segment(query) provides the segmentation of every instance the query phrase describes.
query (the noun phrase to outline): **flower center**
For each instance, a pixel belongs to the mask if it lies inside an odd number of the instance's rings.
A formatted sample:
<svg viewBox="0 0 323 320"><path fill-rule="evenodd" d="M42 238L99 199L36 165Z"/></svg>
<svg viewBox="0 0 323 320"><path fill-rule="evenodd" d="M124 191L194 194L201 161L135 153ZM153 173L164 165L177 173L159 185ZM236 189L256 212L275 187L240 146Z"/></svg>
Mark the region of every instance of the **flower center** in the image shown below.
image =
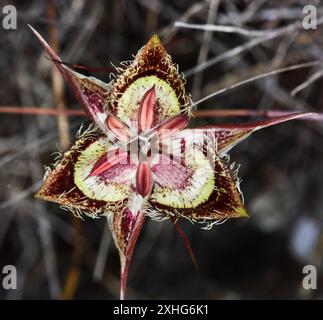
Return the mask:
<svg viewBox="0 0 323 320"><path fill-rule="evenodd" d="M148 196L152 190L153 180L151 168L151 161L152 157L164 151L162 141L168 139L177 132L184 129L187 125L189 118L185 115L177 115L159 123L158 122L157 94L156 96L155 84L142 97L138 111L138 125L137 127L138 131L135 136L131 129L117 117L113 116L108 116L105 122L107 127L121 143L119 147L109 153L94 165L89 175L89 177L101 174L118 164L122 161L126 161L134 156L137 158L136 180L135 184L136 192L143 197Z"/></svg>

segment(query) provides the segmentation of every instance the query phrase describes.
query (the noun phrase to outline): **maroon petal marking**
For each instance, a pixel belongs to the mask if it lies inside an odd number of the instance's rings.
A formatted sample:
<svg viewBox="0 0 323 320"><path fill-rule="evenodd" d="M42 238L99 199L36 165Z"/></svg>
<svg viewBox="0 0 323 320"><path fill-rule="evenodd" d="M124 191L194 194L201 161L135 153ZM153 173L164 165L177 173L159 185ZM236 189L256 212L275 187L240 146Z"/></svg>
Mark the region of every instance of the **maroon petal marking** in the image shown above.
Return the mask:
<svg viewBox="0 0 323 320"><path fill-rule="evenodd" d="M125 209L123 212L123 217L121 227L121 231L123 236L126 241L128 241L129 237L130 237L133 225L136 220L136 216L129 208L125 208Z"/></svg>
<svg viewBox="0 0 323 320"><path fill-rule="evenodd" d="M161 140L166 138L176 133L177 132L182 130L186 128L188 124L189 118L185 115L178 115L180 116L175 116L166 121L165 122L165 123L160 126L157 132L159 137Z"/></svg>
<svg viewBox="0 0 323 320"><path fill-rule="evenodd" d="M123 141L128 142L130 138L130 129L118 119L116 117L112 116L108 116L108 117L106 120L106 125L108 128L108 129L112 131L115 136L119 139Z"/></svg>
<svg viewBox="0 0 323 320"><path fill-rule="evenodd" d="M156 164L152 165L151 169L154 174L155 182L156 183L161 186L167 188L174 190L183 190L187 186L187 182L189 178L189 174L185 165L181 160L179 161L170 159L165 156L161 156L160 161Z"/></svg>
<svg viewBox="0 0 323 320"><path fill-rule="evenodd" d="M128 156L127 152L124 151L119 148L118 149L110 151L97 162L92 169L88 177L100 175L118 164L126 162L125 161L125 160Z"/></svg>
<svg viewBox="0 0 323 320"><path fill-rule="evenodd" d="M141 162L138 166L136 174L136 188L138 193L143 197L147 196L150 192L151 190L152 180L152 176L150 166L149 164Z"/></svg>
<svg viewBox="0 0 323 320"><path fill-rule="evenodd" d="M153 85L153 87L147 91L141 101L139 110L138 111L138 118L139 132L144 131L151 128L153 124L154 120L155 107L156 103L156 94L155 85Z"/></svg>
<svg viewBox="0 0 323 320"><path fill-rule="evenodd" d="M83 88L82 91L82 92L87 98L89 104L92 108L93 110L96 114L105 112L104 111L104 107L103 103L102 98L97 92L93 92L93 91L87 88Z"/></svg>

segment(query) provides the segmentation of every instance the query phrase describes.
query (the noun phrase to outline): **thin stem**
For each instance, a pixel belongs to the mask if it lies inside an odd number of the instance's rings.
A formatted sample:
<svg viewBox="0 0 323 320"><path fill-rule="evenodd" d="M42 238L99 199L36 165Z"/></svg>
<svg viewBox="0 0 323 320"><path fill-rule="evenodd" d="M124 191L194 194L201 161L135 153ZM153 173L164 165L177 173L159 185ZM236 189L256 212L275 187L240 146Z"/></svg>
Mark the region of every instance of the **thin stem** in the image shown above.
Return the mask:
<svg viewBox="0 0 323 320"><path fill-rule="evenodd" d="M174 25L174 27L184 28L191 29L216 32L233 33L235 33L250 37L252 37L256 36L256 37L268 35L270 33L278 31L276 30L264 30L262 31L246 29L234 26L215 25L211 24L193 24L177 21L176 21Z"/></svg>
<svg viewBox="0 0 323 320"><path fill-rule="evenodd" d="M323 75L323 70L321 69L320 69L310 76L307 80L296 87L292 90L291 95L294 96L309 86L314 82L321 78Z"/></svg>
<svg viewBox="0 0 323 320"><path fill-rule="evenodd" d="M268 118L291 114L292 112L280 110L262 110L240 109L218 109L214 110L212 109L206 110L197 110L193 112L193 116L197 118L203 118L216 117L220 118L243 117L268 117ZM57 116L60 114L64 114L68 116L80 116L85 117L86 113L81 110L67 109L63 111L55 109L43 107L26 107L4 106L0 106L0 113L7 114L32 115Z"/></svg>
<svg viewBox="0 0 323 320"><path fill-rule="evenodd" d="M270 71L271 72L264 73L254 77L246 79L240 82L212 93L201 99L192 104L191 107L192 108L210 99L227 91L246 84L266 77L290 71L314 66L322 64L322 62L320 61L310 61L312 62L307 62L295 65Z"/></svg>
<svg viewBox="0 0 323 320"><path fill-rule="evenodd" d="M213 36L212 32L205 31L203 37L199 53L197 64L199 65L203 63L207 60L212 40L212 36ZM209 24L215 21L217 15L219 3L221 1L217 0L211 0L209 6L208 14L207 19L207 23ZM200 95L200 90L202 83L203 72L199 73L194 76L192 92L192 96L197 99Z"/></svg>
<svg viewBox="0 0 323 320"><path fill-rule="evenodd" d="M66 110L55 109L48 107L40 107L35 106L27 107L5 106L0 106L0 113L9 114L30 115L40 115L53 116L57 116L63 114L69 116L84 116L86 115L84 111L83 110L65 109Z"/></svg>
<svg viewBox="0 0 323 320"><path fill-rule="evenodd" d="M184 72L186 79L197 73L201 72L206 69L222 61L233 57L241 53L267 41L272 40L276 38L284 35L288 33L292 33L303 28L302 22L299 21L297 22L278 29L274 32L268 32L268 34L263 37L257 37L243 44L233 48L229 50L194 67ZM320 17L317 21L317 26L323 23L323 17Z"/></svg>
<svg viewBox="0 0 323 320"><path fill-rule="evenodd" d="M171 220L174 225L176 230L184 242L185 246L188 251L194 266L195 266L196 269L198 269L198 264L193 251L189 240L182 229L177 222L177 220L173 217L171 217Z"/></svg>

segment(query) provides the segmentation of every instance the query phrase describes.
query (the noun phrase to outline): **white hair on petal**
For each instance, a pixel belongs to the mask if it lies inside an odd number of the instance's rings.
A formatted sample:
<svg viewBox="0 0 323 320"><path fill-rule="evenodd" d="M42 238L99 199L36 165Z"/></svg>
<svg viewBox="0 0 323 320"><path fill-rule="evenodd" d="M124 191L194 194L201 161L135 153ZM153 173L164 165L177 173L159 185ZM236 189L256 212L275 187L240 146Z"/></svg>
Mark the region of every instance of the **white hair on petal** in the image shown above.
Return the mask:
<svg viewBox="0 0 323 320"><path fill-rule="evenodd" d="M79 218L84 221L84 219L82 215L82 212L78 209L77 208L66 205L61 205L60 208L65 211L71 212L75 217Z"/></svg>
<svg viewBox="0 0 323 320"><path fill-rule="evenodd" d="M170 215L169 214L165 214L165 210L162 211L157 209L158 208L150 208L152 207L145 209L145 215L149 217L150 218L154 221L161 222L169 219L170 217Z"/></svg>
<svg viewBox="0 0 323 320"><path fill-rule="evenodd" d="M81 125L78 131L77 130L76 138L79 139L84 138L82 139L92 138L96 137L99 132L100 132L98 128L94 123L90 123L86 129L84 125L85 124L81 124Z"/></svg>
<svg viewBox="0 0 323 320"><path fill-rule="evenodd" d="M43 176L43 181L49 176L52 171L51 167L47 166L44 166L45 170L44 177Z"/></svg>
<svg viewBox="0 0 323 320"><path fill-rule="evenodd" d="M208 221L206 220L198 223L206 224L204 225L206 226L201 227L202 230L206 230L207 231L211 230L214 226L218 226L224 224L229 218L225 219L212 221Z"/></svg>

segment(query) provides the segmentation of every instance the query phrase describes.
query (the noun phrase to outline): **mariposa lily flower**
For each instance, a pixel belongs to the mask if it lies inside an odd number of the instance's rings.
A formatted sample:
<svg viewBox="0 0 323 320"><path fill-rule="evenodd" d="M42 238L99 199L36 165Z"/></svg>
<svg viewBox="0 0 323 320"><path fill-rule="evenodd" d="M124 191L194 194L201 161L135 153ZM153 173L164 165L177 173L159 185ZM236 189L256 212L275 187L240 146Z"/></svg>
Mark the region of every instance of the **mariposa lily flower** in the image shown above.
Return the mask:
<svg viewBox="0 0 323 320"><path fill-rule="evenodd" d="M77 98L95 125L78 136L72 148L65 153L46 178L36 196L45 200L56 202L70 209L75 213L84 213L92 217L107 216L115 244L119 251L121 264L121 282L120 299L125 297L126 283L132 254L146 215L159 220L185 218L190 220L210 224L230 218L247 217L236 175L223 159L229 150L257 130L286 121L303 117L315 117L314 113L294 113L258 122L236 125L218 125L210 127L187 129L193 103L185 90L185 81L158 38L155 34L138 53L132 62L117 68L116 78L106 84L92 77L86 77L67 67L45 41L38 32L31 28L65 79L70 84Z"/></svg>

